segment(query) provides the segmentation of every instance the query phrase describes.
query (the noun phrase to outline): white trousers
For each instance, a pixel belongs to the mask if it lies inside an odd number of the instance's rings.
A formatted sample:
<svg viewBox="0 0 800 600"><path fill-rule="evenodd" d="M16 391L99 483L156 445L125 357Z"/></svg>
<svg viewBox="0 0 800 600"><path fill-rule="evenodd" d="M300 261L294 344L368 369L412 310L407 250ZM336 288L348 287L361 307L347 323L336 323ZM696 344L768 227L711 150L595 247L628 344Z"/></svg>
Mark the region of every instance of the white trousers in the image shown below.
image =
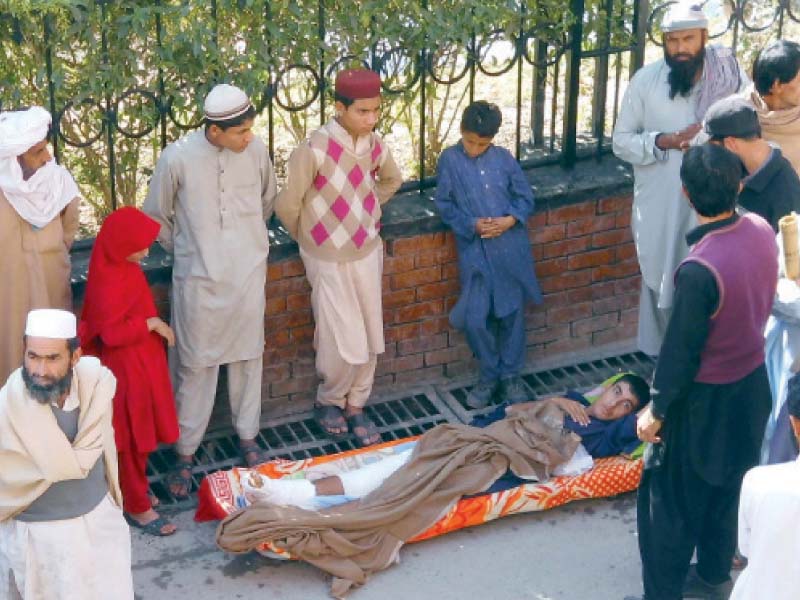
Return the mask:
<svg viewBox="0 0 800 600"><path fill-rule="evenodd" d="M134 600L131 567L131 548L130 531L119 509L108 494L92 511L80 517L56 521L28 522L11 519L0 524L0 598L16 600Z"/></svg>

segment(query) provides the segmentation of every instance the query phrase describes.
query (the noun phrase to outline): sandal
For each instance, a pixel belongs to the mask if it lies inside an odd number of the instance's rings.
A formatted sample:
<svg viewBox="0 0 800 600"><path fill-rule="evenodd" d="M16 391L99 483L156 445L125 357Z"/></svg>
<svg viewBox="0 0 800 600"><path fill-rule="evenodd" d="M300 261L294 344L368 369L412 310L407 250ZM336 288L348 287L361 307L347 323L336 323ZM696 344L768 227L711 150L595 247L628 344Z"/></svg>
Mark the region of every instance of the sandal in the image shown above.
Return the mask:
<svg viewBox="0 0 800 600"><path fill-rule="evenodd" d="M264 450L255 442L252 442L245 444L240 443L239 450L241 458L247 467L251 468L268 461L268 457L266 455Z"/></svg>
<svg viewBox="0 0 800 600"><path fill-rule="evenodd" d="M148 489L147 494L149 500L152 508L154 509L160 505L160 500L156 494L154 493L152 489Z"/></svg>
<svg viewBox="0 0 800 600"><path fill-rule="evenodd" d="M166 475L165 480L169 493L177 500L183 500L188 499L191 491L193 481L191 476L193 465L191 462L178 460L175 464L172 470ZM176 493L175 489L184 490Z"/></svg>
<svg viewBox="0 0 800 600"><path fill-rule="evenodd" d="M160 515L155 519L146 524L142 524L137 521L127 513L124 513L124 517L127 523L132 527L140 530L144 533L157 537L165 537L173 535L177 530L174 530L168 533L162 531L165 526L173 524L167 519Z"/></svg>
<svg viewBox="0 0 800 600"><path fill-rule="evenodd" d="M331 405L314 405L314 419L327 435L335 441L340 441L348 438L348 424L341 409L339 407ZM338 429L343 431L334 431Z"/></svg>
<svg viewBox="0 0 800 600"><path fill-rule="evenodd" d="M350 429L355 438L357 446L362 447L370 446L381 442L382 438L375 424L363 411L346 417ZM359 434L356 430L360 429L365 433Z"/></svg>

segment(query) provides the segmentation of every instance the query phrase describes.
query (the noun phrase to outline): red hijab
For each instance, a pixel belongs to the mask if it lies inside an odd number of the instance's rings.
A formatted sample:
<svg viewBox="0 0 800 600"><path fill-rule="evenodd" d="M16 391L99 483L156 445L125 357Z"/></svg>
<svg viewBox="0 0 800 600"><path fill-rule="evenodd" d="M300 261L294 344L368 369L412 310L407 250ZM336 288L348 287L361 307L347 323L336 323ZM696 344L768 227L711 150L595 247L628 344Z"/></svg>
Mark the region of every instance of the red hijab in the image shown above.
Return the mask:
<svg viewBox="0 0 800 600"><path fill-rule="evenodd" d="M148 248L155 241L160 229L160 225L138 209L131 207L123 207L112 213L106 218L95 241L90 260L86 290L81 318L80 334L83 350L94 355L98 353L98 337L105 326L118 322L135 309L135 315L147 318L158 314L147 281L139 264L127 260L127 256Z"/></svg>

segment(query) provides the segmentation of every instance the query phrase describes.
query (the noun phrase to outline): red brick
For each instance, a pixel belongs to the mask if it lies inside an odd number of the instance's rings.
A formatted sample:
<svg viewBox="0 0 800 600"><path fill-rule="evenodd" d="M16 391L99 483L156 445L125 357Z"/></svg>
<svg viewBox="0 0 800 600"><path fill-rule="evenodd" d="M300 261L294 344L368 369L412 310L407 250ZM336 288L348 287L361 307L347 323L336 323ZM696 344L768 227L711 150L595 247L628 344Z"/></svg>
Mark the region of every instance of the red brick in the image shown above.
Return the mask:
<svg viewBox="0 0 800 600"><path fill-rule="evenodd" d="M559 240L563 240L565 238L566 226L562 224L550 225L529 231L529 238L533 244L542 244Z"/></svg>
<svg viewBox="0 0 800 600"><path fill-rule="evenodd" d="M543 259L543 249L542 245L532 245L531 249L531 253L534 261L539 261Z"/></svg>
<svg viewBox="0 0 800 600"><path fill-rule="evenodd" d="M428 234L405 238L392 239L389 243L389 254L393 256L416 253L421 250L440 247L445 243L445 237L443 231L438 233Z"/></svg>
<svg viewBox="0 0 800 600"><path fill-rule="evenodd" d="M614 259L615 255L614 249L600 249L570 256L568 260L568 270L577 270L611 263Z"/></svg>
<svg viewBox="0 0 800 600"><path fill-rule="evenodd" d="M630 242L616 248L616 259L619 261L623 261L632 258L636 258L637 254L635 244Z"/></svg>
<svg viewBox="0 0 800 600"><path fill-rule="evenodd" d="M611 328L617 326L620 321L620 316L618 312L613 312L574 322L571 326L572 336L577 337L583 336L593 332Z"/></svg>
<svg viewBox="0 0 800 600"><path fill-rule="evenodd" d="M593 332L592 337L592 341L593 345L597 346L619 341L635 339L637 334L637 328L636 324L621 324L614 328L601 331Z"/></svg>
<svg viewBox="0 0 800 600"><path fill-rule="evenodd" d="M425 366L431 366L449 363L469 358L472 356L472 352L466 347L462 346L429 351L424 353L425 361Z"/></svg>
<svg viewBox="0 0 800 600"><path fill-rule="evenodd" d="M267 296L274 297L286 296L291 294L302 293L310 293L310 285L305 277L294 277L290 278L284 278L267 284L266 289Z"/></svg>
<svg viewBox="0 0 800 600"><path fill-rule="evenodd" d="M447 263L442 266L442 280L458 279L458 266L456 262Z"/></svg>
<svg viewBox="0 0 800 600"><path fill-rule="evenodd" d="M283 275L282 263L269 263L267 267L267 281L275 281L281 279Z"/></svg>
<svg viewBox="0 0 800 600"><path fill-rule="evenodd" d="M385 292L383 295L383 306L386 308L390 308L407 305L413 303L416 296L416 291L412 288L389 292Z"/></svg>
<svg viewBox="0 0 800 600"><path fill-rule="evenodd" d="M397 319L396 310L389 308L384 307L382 313L383 311L383 319L384 325L391 325L397 323Z"/></svg>
<svg viewBox="0 0 800 600"><path fill-rule="evenodd" d="M586 202L579 204L571 205L562 207L548 211L547 217L547 221L550 225L572 221L596 215L596 207L594 202Z"/></svg>
<svg viewBox="0 0 800 600"><path fill-rule="evenodd" d="M432 249L420 251L414 258L414 264L415 268L419 268L440 265L451 261L456 258L456 252L454 244L449 244L437 249Z"/></svg>
<svg viewBox="0 0 800 600"><path fill-rule="evenodd" d="M637 275L637 276L614 281L614 286L615 294L639 293L641 288L641 276Z"/></svg>
<svg viewBox="0 0 800 600"><path fill-rule="evenodd" d="M544 327L546 323L546 313L544 308L540 308L540 312L526 314L526 329L530 330L542 327ZM540 307L543 305L539 305Z"/></svg>
<svg viewBox="0 0 800 600"><path fill-rule="evenodd" d="M556 326L548 327L527 332L526 336L526 340L528 344L544 343L570 336L570 324L565 324Z"/></svg>
<svg viewBox="0 0 800 600"><path fill-rule="evenodd" d="M447 280L423 285L418 287L416 291L417 300L423 301L438 298L455 295L459 292L460 288L459 282L455 280Z"/></svg>
<svg viewBox="0 0 800 600"><path fill-rule="evenodd" d="M610 215L596 216L572 222L567 225L567 233L566 235L568 239L595 232L599 232L614 229L616 225L616 216L612 214Z"/></svg>
<svg viewBox="0 0 800 600"><path fill-rule="evenodd" d="M397 351L400 356L444 348L448 346L448 336L446 331L433 336L424 337L398 342Z"/></svg>
<svg viewBox="0 0 800 600"><path fill-rule="evenodd" d="M300 327L295 327L290 330L290 335L293 342L303 343L312 342L314 337L314 331L315 329L313 325L307 325Z"/></svg>
<svg viewBox="0 0 800 600"><path fill-rule="evenodd" d="M419 323L405 323L386 327L385 329L384 338L385 336L385 341L390 342L416 338L420 336L421 328Z"/></svg>
<svg viewBox="0 0 800 600"><path fill-rule="evenodd" d="M631 213L627 211L621 213L617 213L616 217L615 228L621 228L630 227L631 221Z"/></svg>
<svg viewBox="0 0 800 600"><path fill-rule="evenodd" d="M445 373L447 377L452 378L461 377L475 374L477 370L476 365L474 361L458 361L453 363L449 363L445 365Z"/></svg>
<svg viewBox="0 0 800 600"><path fill-rule="evenodd" d="M285 298L281 297L277 297L273 298L266 298L266 315L274 315L282 313L286 310L286 302Z"/></svg>
<svg viewBox="0 0 800 600"><path fill-rule="evenodd" d="M591 294L591 299L596 300L613 296L616 292L615 283L614 281L608 281L595 283L589 288Z"/></svg>
<svg viewBox="0 0 800 600"><path fill-rule="evenodd" d="M423 321L420 325L421 335L424 336L428 336L451 329L450 328L448 317L444 316L442 317L429 318Z"/></svg>
<svg viewBox="0 0 800 600"><path fill-rule="evenodd" d="M546 293L585 286L589 285L592 280L592 271L588 270L569 272L559 275L551 277L543 278L540 282L542 290Z"/></svg>
<svg viewBox="0 0 800 600"><path fill-rule="evenodd" d="M301 310L303 311L298 311L287 313L287 326L290 328L294 328L308 324L313 322L311 310Z"/></svg>
<svg viewBox="0 0 800 600"><path fill-rule="evenodd" d="M282 364L272 365L268 365L264 367L262 380L269 383L288 379L290 376L290 366L287 362Z"/></svg>
<svg viewBox="0 0 800 600"><path fill-rule="evenodd" d="M542 257L546 259L556 257L567 256L589 249L591 237L587 236L572 238L549 243L542 246Z"/></svg>
<svg viewBox="0 0 800 600"><path fill-rule="evenodd" d="M442 364L436 366L396 373L395 376L395 382L397 386L406 385L412 385L433 382L440 380L444 374L444 368Z"/></svg>
<svg viewBox="0 0 800 600"><path fill-rule="evenodd" d="M638 324L638 305L636 308L628 309L621 312L620 322L624 324Z"/></svg>
<svg viewBox="0 0 800 600"><path fill-rule="evenodd" d="M534 266L538 277L542 278L555 275L559 275L567 271L568 263L566 258L565 257L541 261Z"/></svg>
<svg viewBox="0 0 800 600"><path fill-rule="evenodd" d="M566 291L566 298L568 303L572 304L589 301L593 298L594 286L590 287L577 288Z"/></svg>
<svg viewBox="0 0 800 600"><path fill-rule="evenodd" d="M565 337L547 344L545 347L547 356L551 356L555 354L563 353L574 352L588 348L591 346L592 337L587 335L580 337Z"/></svg>
<svg viewBox="0 0 800 600"><path fill-rule="evenodd" d="M397 312L397 320L401 323L405 323L418 320L428 316L437 316L443 314L443 304L441 299L439 300L434 300L412 304L398 309Z"/></svg>
<svg viewBox="0 0 800 600"><path fill-rule="evenodd" d="M465 346L467 345L466 338L463 332L455 330L451 330L448 334L448 344L450 347Z"/></svg>
<svg viewBox="0 0 800 600"><path fill-rule="evenodd" d="M316 374L315 362L308 360L298 360L291 363L291 376L294 378L307 376Z"/></svg>
<svg viewBox="0 0 800 600"><path fill-rule="evenodd" d="M400 256L384 256L383 273L388 274L403 272L413 270L415 259L415 255L404 255Z"/></svg>
<svg viewBox="0 0 800 600"><path fill-rule="evenodd" d="M436 266L419 269L397 274L391 276L391 288L395 290L407 288L414 288L423 284L441 280L442 271L441 266Z"/></svg>
<svg viewBox="0 0 800 600"><path fill-rule="evenodd" d="M528 229L539 227L546 225L547 221L547 213L543 212L540 212L535 214L528 219L527 226Z"/></svg>
<svg viewBox="0 0 800 600"><path fill-rule="evenodd" d="M573 305L554 308L547 311L547 325L553 325L565 323L570 323L574 321L592 316L592 304L587 302Z"/></svg>
<svg viewBox="0 0 800 600"><path fill-rule="evenodd" d="M458 298L457 296L452 296L444 299L444 312L448 314L454 307L457 302Z"/></svg>
<svg viewBox="0 0 800 600"><path fill-rule="evenodd" d="M275 396L279 396L299 392L304 392L315 388L317 384L317 379L316 374L302 377L294 377L288 380L281 382L270 383L270 395Z"/></svg>
<svg viewBox="0 0 800 600"><path fill-rule="evenodd" d="M592 247L599 248L610 246L616 246L630 240L632 235L630 228L624 228L620 229L613 229L597 233L592 236Z"/></svg>
<svg viewBox="0 0 800 600"><path fill-rule="evenodd" d="M376 375L381 375L389 373L398 373L422 368L424 364L423 354L419 353L391 359L383 359L379 358L376 370Z"/></svg>
<svg viewBox="0 0 800 600"><path fill-rule="evenodd" d="M622 307L622 297L618 296L613 296L611 297L597 300L592 303L592 307L593 315L599 315L614 312L618 312Z"/></svg>
<svg viewBox="0 0 800 600"><path fill-rule="evenodd" d="M600 266L593 269L592 274L593 281L600 281L610 279L618 279L632 275L637 274L639 270L638 261L631 259L626 261L617 263L612 265Z"/></svg>
<svg viewBox="0 0 800 600"><path fill-rule="evenodd" d="M300 259L294 259L283 262L283 273L284 277L290 277L294 276L305 275L304 265Z"/></svg>
<svg viewBox="0 0 800 600"><path fill-rule="evenodd" d="M286 304L287 310L293 310L310 309L311 303L310 294L293 294L286 297Z"/></svg>
<svg viewBox="0 0 800 600"><path fill-rule="evenodd" d="M598 213L618 212L630 209L632 202L631 196L618 197L604 198L598 202Z"/></svg>

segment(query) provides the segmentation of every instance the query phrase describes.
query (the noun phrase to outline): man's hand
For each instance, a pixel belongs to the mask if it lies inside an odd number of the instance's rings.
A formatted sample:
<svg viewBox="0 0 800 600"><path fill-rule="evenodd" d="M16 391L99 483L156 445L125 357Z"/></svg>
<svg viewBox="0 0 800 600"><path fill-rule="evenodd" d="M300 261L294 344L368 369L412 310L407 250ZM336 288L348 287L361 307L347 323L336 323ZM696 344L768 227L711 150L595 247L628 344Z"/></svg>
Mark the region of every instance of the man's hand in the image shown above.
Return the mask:
<svg viewBox="0 0 800 600"><path fill-rule="evenodd" d="M655 141L656 146L662 150L685 150L691 141L697 134L703 126L699 123L695 123L678 132L670 134L664 133L658 135Z"/></svg>
<svg viewBox="0 0 800 600"><path fill-rule="evenodd" d="M549 400L559 407L576 422L582 426L587 426L590 422L590 418L585 407L580 403L571 399L563 397L552 397Z"/></svg>
<svg viewBox="0 0 800 600"><path fill-rule="evenodd" d="M485 239L498 237L514 226L517 221L515 217L508 215L501 217L489 217L477 219L476 230L480 237Z"/></svg>
<svg viewBox="0 0 800 600"><path fill-rule="evenodd" d="M657 434L660 430L662 425L662 421L656 418L652 412L652 406L648 405L645 410L640 413L637 420L637 435L639 439L645 442L656 443L660 443L661 439Z"/></svg>
<svg viewBox="0 0 800 600"><path fill-rule="evenodd" d="M146 323L149 331L154 331L166 340L169 347L175 346L175 336L173 331L170 326L158 317L152 317L147 319Z"/></svg>

